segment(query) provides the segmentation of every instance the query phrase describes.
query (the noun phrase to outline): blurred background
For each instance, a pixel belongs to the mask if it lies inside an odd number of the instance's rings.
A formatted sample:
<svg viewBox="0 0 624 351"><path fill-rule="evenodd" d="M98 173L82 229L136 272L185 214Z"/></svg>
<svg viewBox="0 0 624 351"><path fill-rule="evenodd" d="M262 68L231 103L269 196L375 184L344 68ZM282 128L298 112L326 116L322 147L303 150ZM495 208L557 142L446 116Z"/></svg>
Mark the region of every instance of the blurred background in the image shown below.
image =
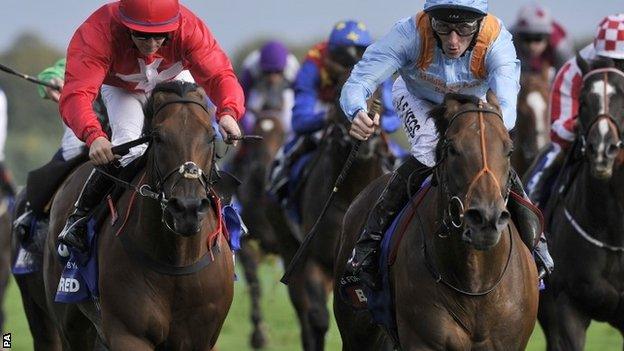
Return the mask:
<svg viewBox="0 0 624 351"><path fill-rule="evenodd" d="M365 22L377 38L386 33L397 20L415 14L422 9L423 0L325 0L303 1L269 0L182 0L183 3L207 23L238 70L244 56L268 39L279 39L285 42L300 59L314 42L325 39L335 22L345 19L355 19ZM76 28L97 8L108 1L61 0L49 1L21 0L3 0L0 18L0 63L34 76L63 56L68 42ZM27 172L46 163L59 147L62 129L56 103L39 98L34 84L0 72L0 86L7 95L9 114L9 128L6 149L8 167L13 173L18 184L24 184ZM268 350L300 350L298 327L284 288L278 281L283 269L277 259L272 259L263 269L262 279L265 299L264 304L270 338ZM590 42L599 21L606 15L624 10L622 0L545 0L541 2L568 31L578 48ZM243 282L237 282L235 300L219 343L219 350L247 350L249 327L246 287ZM13 333L13 350L32 350L30 338L16 287L12 284L5 306L7 310L7 331ZM603 324L596 324L590 329L587 350L620 350L622 346L620 334ZM490 11L508 24L513 23L518 8L529 1L490 0ZM332 324L327 350L340 349L340 339L334 323ZM530 345L529 350L544 350L544 342L538 328Z"/></svg>

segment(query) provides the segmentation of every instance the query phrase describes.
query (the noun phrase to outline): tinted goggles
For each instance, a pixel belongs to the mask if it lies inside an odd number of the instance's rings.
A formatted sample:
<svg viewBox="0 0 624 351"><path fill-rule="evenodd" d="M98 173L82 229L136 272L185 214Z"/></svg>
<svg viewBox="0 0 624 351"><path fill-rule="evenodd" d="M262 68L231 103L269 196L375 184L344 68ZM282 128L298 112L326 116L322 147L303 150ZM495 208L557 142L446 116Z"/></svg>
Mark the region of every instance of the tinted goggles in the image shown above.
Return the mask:
<svg viewBox="0 0 624 351"><path fill-rule="evenodd" d="M330 58L337 63L345 67L351 67L355 65L362 57L367 47L359 46L339 46L330 50Z"/></svg>
<svg viewBox="0 0 624 351"><path fill-rule="evenodd" d="M452 23L439 20L432 18L431 20L431 24L433 31L440 35L448 35L454 31L460 36L464 37L474 35L479 29L479 21L477 20L470 22L466 22Z"/></svg>
<svg viewBox="0 0 624 351"><path fill-rule="evenodd" d="M131 31L131 36L138 40L150 40L148 39L161 40L166 39L169 37L169 33L150 33L134 31Z"/></svg>
<svg viewBox="0 0 624 351"><path fill-rule="evenodd" d="M547 40L548 36L547 34L538 34L524 33L519 35L521 41L528 42L539 42Z"/></svg>

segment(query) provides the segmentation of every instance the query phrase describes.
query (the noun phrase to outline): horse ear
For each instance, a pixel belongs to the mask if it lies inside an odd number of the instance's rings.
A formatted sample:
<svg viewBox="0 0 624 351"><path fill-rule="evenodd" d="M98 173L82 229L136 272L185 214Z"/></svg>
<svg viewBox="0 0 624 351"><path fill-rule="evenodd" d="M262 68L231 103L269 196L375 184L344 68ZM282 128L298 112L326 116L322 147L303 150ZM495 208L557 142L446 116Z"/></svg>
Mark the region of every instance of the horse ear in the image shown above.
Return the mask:
<svg viewBox="0 0 624 351"><path fill-rule="evenodd" d="M576 62L581 71L583 77L584 76L590 71L590 68L589 63L578 54L576 56Z"/></svg>
<svg viewBox="0 0 624 351"><path fill-rule="evenodd" d="M501 112L500 104L494 92L490 89L487 92L486 97L486 101L491 105L499 112Z"/></svg>

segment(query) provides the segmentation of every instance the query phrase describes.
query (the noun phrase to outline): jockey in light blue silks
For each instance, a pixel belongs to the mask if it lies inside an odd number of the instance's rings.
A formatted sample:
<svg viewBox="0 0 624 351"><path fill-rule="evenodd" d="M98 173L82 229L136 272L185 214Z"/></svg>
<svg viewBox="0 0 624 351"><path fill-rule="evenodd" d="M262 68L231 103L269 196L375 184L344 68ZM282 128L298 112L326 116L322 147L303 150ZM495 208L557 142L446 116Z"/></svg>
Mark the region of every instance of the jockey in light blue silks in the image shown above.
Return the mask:
<svg viewBox="0 0 624 351"><path fill-rule="evenodd" d="M517 58L511 36L499 19L488 13L488 0L426 0L423 11L414 16L399 21L386 36L370 46L352 72L342 91L340 101L345 114L352 120L350 134L357 139L366 140L377 127L378 121L368 118L366 101L380 83L398 71L400 76L393 85L393 101L411 145L411 158L401 165L393 175L371 212L350 259L345 274L353 281L361 279L362 283L373 289L378 287L379 245L388 226L407 201L406 183L411 174L412 186L418 187L424 181L423 172L436 163L435 151L438 135L433 119L427 118L427 114L434 106L443 102L444 95L451 92L474 95L484 99L488 90L492 90L499 100L505 125L509 131L515 124L517 95L519 91L520 64ZM552 262L543 239L535 250L538 266L543 274L552 269ZM514 223L534 223L526 230L539 231L539 221L534 214L509 210L524 218L514 218ZM513 171L512 190L520 194L525 194L519 179Z"/></svg>
<svg viewBox="0 0 624 351"><path fill-rule="evenodd" d="M278 164L273 169L269 193L278 200L283 201L288 196L286 192L288 182L293 180L289 178L290 168L301 156L315 149L319 131L324 128L326 116L329 108L334 104L339 94L339 73L334 72L333 67L351 68L361 57L364 51L372 42L372 36L363 23L358 21L350 20L338 22L334 27L328 40L317 44L309 50L298 73L294 84L295 96L295 102L292 112L292 129L295 134L293 138L287 141L277 157ZM382 128L386 133L391 133L398 129L400 122L393 108L391 96L392 82L389 78L380 83L383 109Z"/></svg>

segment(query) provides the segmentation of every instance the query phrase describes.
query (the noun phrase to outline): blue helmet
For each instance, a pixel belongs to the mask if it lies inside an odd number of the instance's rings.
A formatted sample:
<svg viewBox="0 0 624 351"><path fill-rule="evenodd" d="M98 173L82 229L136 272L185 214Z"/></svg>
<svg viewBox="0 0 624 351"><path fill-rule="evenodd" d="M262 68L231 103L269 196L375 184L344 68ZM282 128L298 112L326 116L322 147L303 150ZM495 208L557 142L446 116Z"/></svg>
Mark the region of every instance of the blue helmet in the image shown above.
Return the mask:
<svg viewBox="0 0 624 351"><path fill-rule="evenodd" d="M488 0L426 0L424 6L424 11L433 17L437 19L449 22L455 22L472 21L487 15L488 7Z"/></svg>
<svg viewBox="0 0 624 351"><path fill-rule="evenodd" d="M363 22L351 20L339 22L335 25L330 35L328 43L330 50L337 47L344 46L350 46L367 47L373 42L371 33L368 30Z"/></svg>

